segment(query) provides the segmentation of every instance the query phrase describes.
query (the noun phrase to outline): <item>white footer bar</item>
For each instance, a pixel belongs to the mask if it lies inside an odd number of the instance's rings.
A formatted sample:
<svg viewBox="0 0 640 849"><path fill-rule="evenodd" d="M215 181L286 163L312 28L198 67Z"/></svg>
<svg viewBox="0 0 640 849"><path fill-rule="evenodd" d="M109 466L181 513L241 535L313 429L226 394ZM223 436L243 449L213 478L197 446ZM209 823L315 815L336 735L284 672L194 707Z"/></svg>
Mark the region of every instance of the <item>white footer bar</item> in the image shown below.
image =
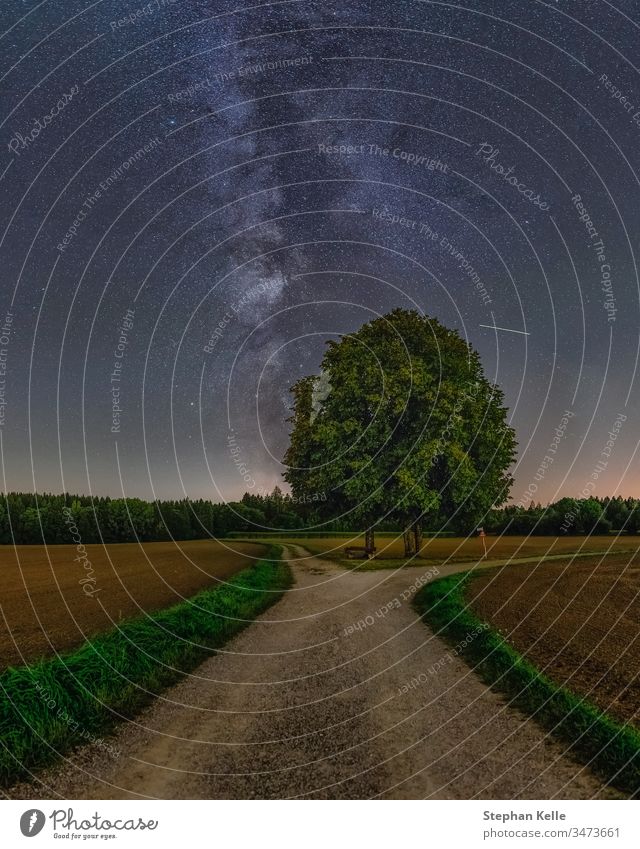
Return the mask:
<svg viewBox="0 0 640 849"><path fill-rule="evenodd" d="M515 801L244 801L20 801L8 800L0 802L0 844L4 847L67 845L112 845L121 849L150 846L189 849L196 847L231 849L238 847L269 849L318 849L420 847L520 847L609 847L617 849L640 846L640 828L637 805L630 801L569 801L555 802Z"/></svg>

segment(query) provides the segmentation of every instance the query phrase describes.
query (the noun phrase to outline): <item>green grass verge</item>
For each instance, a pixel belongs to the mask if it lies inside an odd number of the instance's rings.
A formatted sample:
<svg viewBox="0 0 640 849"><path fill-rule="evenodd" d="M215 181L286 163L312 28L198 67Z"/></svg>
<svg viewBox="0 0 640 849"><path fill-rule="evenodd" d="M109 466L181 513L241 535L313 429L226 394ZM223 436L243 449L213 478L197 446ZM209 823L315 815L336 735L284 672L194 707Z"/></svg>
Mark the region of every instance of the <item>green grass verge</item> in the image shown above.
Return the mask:
<svg viewBox="0 0 640 849"><path fill-rule="evenodd" d="M152 614L122 622L115 630L99 635L75 651L25 667L7 669L0 677L0 784L6 785L53 761L74 746L98 739L96 735L106 732L120 719L130 717L162 690L211 654L279 598L292 582L290 568L280 558L281 548L273 546L265 558L218 587L202 591L190 599Z"/></svg>
<svg viewBox="0 0 640 849"><path fill-rule="evenodd" d="M465 590L473 574L467 571L429 583L415 597L415 605L421 616L437 633L456 645L461 655L491 687L509 696L510 704L533 716L542 726L563 742L570 744L570 750L576 758L586 763L610 785L632 796L640 796L640 733L632 726L619 724L587 701L555 683L540 672L505 641L501 635L477 617L467 604Z"/></svg>

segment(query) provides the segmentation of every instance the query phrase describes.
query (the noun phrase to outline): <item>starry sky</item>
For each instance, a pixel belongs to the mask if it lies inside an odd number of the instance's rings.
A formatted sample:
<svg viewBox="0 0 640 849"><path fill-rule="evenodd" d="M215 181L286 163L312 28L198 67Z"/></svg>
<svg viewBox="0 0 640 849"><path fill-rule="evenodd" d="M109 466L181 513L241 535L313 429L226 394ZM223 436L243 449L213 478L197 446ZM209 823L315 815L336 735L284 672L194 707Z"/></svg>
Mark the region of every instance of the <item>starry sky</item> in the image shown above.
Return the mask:
<svg viewBox="0 0 640 849"><path fill-rule="evenodd" d="M637 458L639 303L640 2L508 0L447 3L428 0L286 0L270 3L212 0L4 1L0 10L1 132L0 432L4 489L229 500L281 484L281 460L288 441L289 387L301 376L317 372L327 342L396 307L416 308L457 329L480 353L488 377L502 385L519 442L513 501L550 500L583 492L640 496Z"/></svg>

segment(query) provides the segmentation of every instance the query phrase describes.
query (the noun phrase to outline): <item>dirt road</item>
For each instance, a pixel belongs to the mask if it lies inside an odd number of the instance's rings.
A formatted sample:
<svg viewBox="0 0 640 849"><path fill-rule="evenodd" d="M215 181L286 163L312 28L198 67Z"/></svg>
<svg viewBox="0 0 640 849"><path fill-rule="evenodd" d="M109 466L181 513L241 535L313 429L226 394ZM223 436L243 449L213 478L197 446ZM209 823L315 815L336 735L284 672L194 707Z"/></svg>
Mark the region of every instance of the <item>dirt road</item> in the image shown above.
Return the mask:
<svg viewBox="0 0 640 849"><path fill-rule="evenodd" d="M614 795L529 719L506 706L503 698L487 689L459 658L417 618L410 601L417 582L433 577L428 565L393 571L352 572L306 555L302 549L289 549L296 580L294 588L268 612L138 717L137 723L124 724L111 742L122 754L112 758L96 747L85 747L60 767L41 775L41 785L15 787L10 795L55 798L449 798L586 798ZM442 576L467 565L440 570Z"/></svg>

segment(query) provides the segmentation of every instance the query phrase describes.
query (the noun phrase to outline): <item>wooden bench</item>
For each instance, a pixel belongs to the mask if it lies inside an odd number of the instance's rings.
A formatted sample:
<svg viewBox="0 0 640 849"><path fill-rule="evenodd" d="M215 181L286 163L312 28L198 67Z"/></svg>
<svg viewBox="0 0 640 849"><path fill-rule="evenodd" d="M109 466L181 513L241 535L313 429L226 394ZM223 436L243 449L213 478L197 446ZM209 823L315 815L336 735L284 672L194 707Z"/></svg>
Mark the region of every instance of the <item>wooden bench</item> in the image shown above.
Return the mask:
<svg viewBox="0 0 640 849"><path fill-rule="evenodd" d="M375 556L376 548L370 549L358 546L349 546L344 549L347 559L371 559Z"/></svg>

